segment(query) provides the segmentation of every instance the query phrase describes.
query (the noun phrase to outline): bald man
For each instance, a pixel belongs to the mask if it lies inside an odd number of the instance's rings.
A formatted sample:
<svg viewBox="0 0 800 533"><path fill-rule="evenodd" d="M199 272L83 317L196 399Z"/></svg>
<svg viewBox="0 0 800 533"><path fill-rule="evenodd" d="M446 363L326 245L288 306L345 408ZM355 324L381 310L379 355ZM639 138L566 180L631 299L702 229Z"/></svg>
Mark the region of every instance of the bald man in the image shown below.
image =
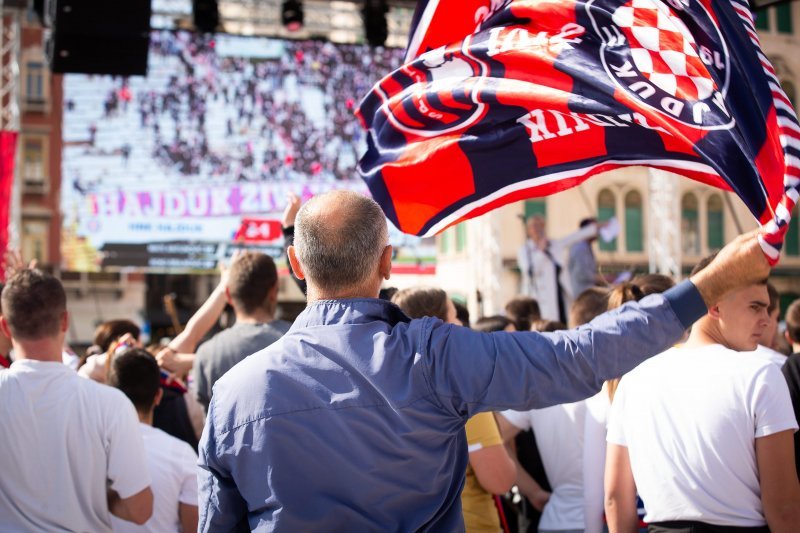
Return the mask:
<svg viewBox="0 0 800 533"><path fill-rule="evenodd" d="M308 306L283 338L241 362L216 383L200 448L200 531L226 531L239 528L266 531L352 530L357 531L464 530L459 498L469 457L464 424L478 412L512 409L522 411L577 401L597 393L604 380L621 375L670 346L727 291L766 278L770 270L753 233L741 237L723 250L709 268L669 291L618 308L575 330L545 334L530 332L480 333L431 318L410 320L394 305L377 299L382 282L390 277L392 251L384 215L376 202L357 193L337 191L315 197L301 208L296 220L295 244L287 250L294 272L308 283Z"/></svg>

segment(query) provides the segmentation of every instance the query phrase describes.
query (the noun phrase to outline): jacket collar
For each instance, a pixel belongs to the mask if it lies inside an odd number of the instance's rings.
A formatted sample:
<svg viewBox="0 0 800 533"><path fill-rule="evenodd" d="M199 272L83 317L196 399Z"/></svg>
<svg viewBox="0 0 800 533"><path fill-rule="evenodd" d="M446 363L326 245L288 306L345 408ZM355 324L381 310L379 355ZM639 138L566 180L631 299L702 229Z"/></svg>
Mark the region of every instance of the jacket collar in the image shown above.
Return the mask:
<svg viewBox="0 0 800 533"><path fill-rule="evenodd" d="M303 312L296 319L290 330L313 326L331 324L356 324L377 321L387 322L392 326L402 322L407 323L411 320L395 305L387 301L375 298L354 298L354 299L320 300L309 304Z"/></svg>

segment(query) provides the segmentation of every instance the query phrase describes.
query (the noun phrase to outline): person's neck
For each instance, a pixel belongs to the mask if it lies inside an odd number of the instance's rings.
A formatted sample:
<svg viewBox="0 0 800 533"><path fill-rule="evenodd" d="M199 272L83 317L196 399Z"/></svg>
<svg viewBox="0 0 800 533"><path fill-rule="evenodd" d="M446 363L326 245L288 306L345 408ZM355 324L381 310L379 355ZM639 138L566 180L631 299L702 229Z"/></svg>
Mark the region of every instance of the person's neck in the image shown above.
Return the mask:
<svg viewBox="0 0 800 533"><path fill-rule="evenodd" d="M317 301L324 300L334 300L360 298L377 298L380 291L380 283L377 287L371 286L362 286L344 290L336 291L330 291L322 290L309 283L307 286L307 304L311 304Z"/></svg>
<svg viewBox="0 0 800 533"><path fill-rule="evenodd" d="M63 344L60 339L47 338L47 339L28 340L20 341L12 339L12 345L14 352L14 360L20 360L26 359L47 362L62 362L62 348Z"/></svg>
<svg viewBox="0 0 800 533"><path fill-rule="evenodd" d="M721 333L710 321L707 316L697 321L692 327L690 334L684 346L688 348L694 348L708 346L716 344L727 346L724 338Z"/></svg>
<svg viewBox="0 0 800 533"><path fill-rule="evenodd" d="M137 414L140 422L149 426L153 426L154 412L155 411L152 409L145 413L137 410Z"/></svg>
<svg viewBox="0 0 800 533"><path fill-rule="evenodd" d="M800 353L800 343L792 343L792 353Z"/></svg>
<svg viewBox="0 0 800 533"><path fill-rule="evenodd" d="M235 312L236 322L243 324L262 324L270 322L274 320L274 314L264 309L260 309L251 313Z"/></svg>

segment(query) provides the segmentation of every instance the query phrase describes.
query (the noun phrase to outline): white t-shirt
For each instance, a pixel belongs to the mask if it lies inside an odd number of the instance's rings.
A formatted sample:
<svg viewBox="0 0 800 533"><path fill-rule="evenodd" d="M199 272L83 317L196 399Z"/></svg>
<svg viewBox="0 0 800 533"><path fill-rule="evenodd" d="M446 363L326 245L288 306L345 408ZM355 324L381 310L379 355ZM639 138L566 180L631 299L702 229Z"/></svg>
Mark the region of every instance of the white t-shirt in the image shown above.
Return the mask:
<svg viewBox="0 0 800 533"><path fill-rule="evenodd" d="M522 430L533 429L544 469L552 489L551 498L545 506L538 527L543 530L584 529L582 457L584 421L586 410L585 401L575 403L556 406L524 412L506 411L501 414L512 424Z"/></svg>
<svg viewBox="0 0 800 533"><path fill-rule="evenodd" d="M586 410L584 430L584 442L582 458L583 472L584 506L585 533L601 533L604 529L604 475L606 451L606 438L608 413L610 409L610 402L607 388L605 387L595 396L586 400Z"/></svg>
<svg viewBox="0 0 800 533"><path fill-rule="evenodd" d="M794 415L787 385L778 367L743 352L735 352L718 344L696 348L674 348L645 362L624 377L616 393L609 420L608 442L628 447L631 465L637 488L647 510L645 521L695 520L717 525L752 527L765 526L755 452L755 439L798 427Z"/></svg>
<svg viewBox="0 0 800 533"><path fill-rule="evenodd" d="M759 344L755 350L747 353L755 356L761 359L772 363L776 365L781 369L787 360L787 356L768 347Z"/></svg>
<svg viewBox="0 0 800 533"><path fill-rule="evenodd" d="M30 531L59 530L82 531L110 531L111 524L107 501L107 486L117 492L121 498L128 498L150 486L135 408L122 392L80 377L61 362L20 360L13 363L8 371L0 373L0 451L0 531Z"/></svg>
<svg viewBox="0 0 800 533"><path fill-rule="evenodd" d="M164 533L181 531L179 516L179 503L198 506L197 458L190 445L154 427L140 423L139 427L143 439L148 468L152 481L151 487L154 497L153 515L142 527L112 516L113 531L118 532L143 532Z"/></svg>

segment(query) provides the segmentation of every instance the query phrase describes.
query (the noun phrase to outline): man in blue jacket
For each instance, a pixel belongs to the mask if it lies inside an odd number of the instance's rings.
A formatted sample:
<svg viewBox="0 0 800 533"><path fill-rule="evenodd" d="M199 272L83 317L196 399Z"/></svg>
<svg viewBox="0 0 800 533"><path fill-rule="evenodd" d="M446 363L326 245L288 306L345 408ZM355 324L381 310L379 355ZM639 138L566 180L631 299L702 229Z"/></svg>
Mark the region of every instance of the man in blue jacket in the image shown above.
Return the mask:
<svg viewBox="0 0 800 533"><path fill-rule="evenodd" d="M580 400L598 392L604 380L623 375L645 359L669 347L728 290L768 277L769 268L753 233L737 238L706 270L669 291L624 306L574 330L548 334L528 332L479 333L430 318L409 320L395 305L376 299L383 280L389 279L392 253L384 214L375 202L357 193L338 191L314 197L297 214L294 245L287 250L294 272L308 283L308 306L283 338L241 362L216 383L200 448L200 531L224 531L241 528L263 531L351 530L356 531L463 530L459 496L468 460L464 423L477 412L508 409L525 410Z"/></svg>

